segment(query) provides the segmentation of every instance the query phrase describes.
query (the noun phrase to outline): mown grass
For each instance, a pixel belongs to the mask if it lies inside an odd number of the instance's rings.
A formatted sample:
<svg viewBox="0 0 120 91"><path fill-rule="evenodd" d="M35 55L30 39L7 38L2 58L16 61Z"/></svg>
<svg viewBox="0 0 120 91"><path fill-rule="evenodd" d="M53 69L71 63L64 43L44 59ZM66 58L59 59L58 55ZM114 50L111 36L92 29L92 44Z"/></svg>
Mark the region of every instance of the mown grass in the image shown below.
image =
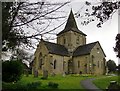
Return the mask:
<svg viewBox="0 0 120 91"><path fill-rule="evenodd" d="M50 76L45 80L46 79L42 79L41 80L42 76L40 76L36 78L32 75L27 76L29 77L23 76L21 80L16 83L12 84L14 83L4 83L4 88L11 88L16 89L18 87L24 87L22 88L26 87L27 83L28 84L36 82L41 84L39 85L37 85L37 89L53 89L47 85L49 84L47 83L51 82L56 83L58 84L58 88L56 89L80 89L80 91L85 91L85 89L81 86L80 82L83 80L90 78L94 78L97 79L92 82L99 88L102 89L106 89L106 86L107 88L110 82L111 81L116 80L114 81L118 81L118 77L116 76L100 76L84 75L66 75L64 78L62 75L58 75L54 76L55 77Z"/></svg>
<svg viewBox="0 0 120 91"><path fill-rule="evenodd" d="M111 80L112 81L117 81L118 83L118 76L103 76L101 77L97 77L93 82L97 87L104 90L109 86Z"/></svg>
<svg viewBox="0 0 120 91"><path fill-rule="evenodd" d="M8 87L7 86L10 88L11 87L16 89L16 85L13 84L17 84L17 86L21 85L24 86L30 83L35 82L39 82L42 84L38 87L36 88L39 89L52 89L48 87L48 83L51 82L57 83L58 84L58 88L56 89L82 89L82 91L85 91L83 87L80 85L80 81L84 80L88 78L92 78L94 76L80 75L67 75L64 77L60 75L53 76L55 77L50 76L45 80L41 79L42 76L40 76L36 78L32 75L29 75L29 77L23 76L21 80L16 83L12 84L14 83L4 83L4 87Z"/></svg>
<svg viewBox="0 0 120 91"><path fill-rule="evenodd" d="M68 75L65 77L64 77L60 75L58 75L54 77L49 76L48 79L45 80L41 79L41 76L37 77L39 78L34 78L31 74L31 76L27 77L24 76L21 80L20 82L24 82L22 83L25 84L32 82L39 81L43 84L42 85L41 84L42 88L47 88L48 83L50 82L54 82L59 84L58 88L61 89L82 89L84 88L80 85L80 81L86 79L86 77L80 76L74 76Z"/></svg>

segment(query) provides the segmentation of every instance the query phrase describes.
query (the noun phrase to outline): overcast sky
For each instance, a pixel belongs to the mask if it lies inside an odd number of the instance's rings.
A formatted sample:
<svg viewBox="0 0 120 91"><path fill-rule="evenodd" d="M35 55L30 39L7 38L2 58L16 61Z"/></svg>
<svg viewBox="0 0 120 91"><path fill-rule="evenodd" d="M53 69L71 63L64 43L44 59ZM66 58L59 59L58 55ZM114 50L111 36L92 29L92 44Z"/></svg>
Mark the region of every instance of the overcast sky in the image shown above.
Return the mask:
<svg viewBox="0 0 120 91"><path fill-rule="evenodd" d="M81 18L75 18L78 26L79 27L79 31L80 30L86 34L87 34L87 43L96 42L94 41L99 41L106 55L106 60L112 59L113 60L117 63L115 64L118 64L118 58L116 58L116 55L113 49L114 46L115 48L115 38L118 32L118 13L117 11L109 21L107 21L103 26L102 24L102 28L97 28L96 26L96 22L91 23L85 26L81 25ZM75 13L81 9L81 6L82 8L85 0L71 0L72 2L68 5L62 8L62 10L65 10L66 11L66 15L68 16L70 12L70 11L72 7L73 13ZM64 25L63 27L58 31L62 31L63 28L64 30ZM97 0L87 0L90 1L99 1ZM66 1L64 0L58 0L61 1ZM84 11L85 10L81 10L80 12ZM55 2L59 2L56 0L55 0ZM46 0L48 1L50 0ZM69 0L65 0L67 1Z"/></svg>

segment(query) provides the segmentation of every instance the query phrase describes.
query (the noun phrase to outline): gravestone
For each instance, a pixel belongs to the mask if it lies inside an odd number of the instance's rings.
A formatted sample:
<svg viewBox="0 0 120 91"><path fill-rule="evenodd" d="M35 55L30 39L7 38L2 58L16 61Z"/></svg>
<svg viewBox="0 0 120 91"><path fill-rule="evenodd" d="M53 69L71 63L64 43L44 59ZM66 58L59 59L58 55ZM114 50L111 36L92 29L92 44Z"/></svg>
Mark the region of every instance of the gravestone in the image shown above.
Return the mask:
<svg viewBox="0 0 120 91"><path fill-rule="evenodd" d="M36 69L34 72L34 77L38 77L38 71Z"/></svg>
<svg viewBox="0 0 120 91"><path fill-rule="evenodd" d="M48 78L48 71L47 70L43 70L43 78L46 79Z"/></svg>
<svg viewBox="0 0 120 91"><path fill-rule="evenodd" d="M56 75L53 71L51 74L52 78L53 77Z"/></svg>
<svg viewBox="0 0 120 91"><path fill-rule="evenodd" d="M63 72L62 76L65 77L66 76L66 72Z"/></svg>

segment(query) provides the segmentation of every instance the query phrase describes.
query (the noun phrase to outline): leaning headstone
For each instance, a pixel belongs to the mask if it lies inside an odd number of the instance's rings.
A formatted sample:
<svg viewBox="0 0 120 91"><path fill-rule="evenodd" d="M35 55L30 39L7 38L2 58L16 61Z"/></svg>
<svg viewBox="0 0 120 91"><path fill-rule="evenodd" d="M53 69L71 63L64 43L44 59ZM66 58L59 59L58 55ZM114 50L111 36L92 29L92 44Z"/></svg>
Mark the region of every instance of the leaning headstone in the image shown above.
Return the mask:
<svg viewBox="0 0 120 91"><path fill-rule="evenodd" d="M47 70L43 70L43 78L46 79L48 78L48 71Z"/></svg>
<svg viewBox="0 0 120 91"><path fill-rule="evenodd" d="M53 77L56 75L53 71L51 74L52 78Z"/></svg>
<svg viewBox="0 0 120 91"><path fill-rule="evenodd" d="M66 75L64 71L62 75L64 78Z"/></svg>
<svg viewBox="0 0 120 91"><path fill-rule="evenodd" d="M26 77L30 76L29 75L28 70L26 70Z"/></svg>
<svg viewBox="0 0 120 91"><path fill-rule="evenodd" d="M34 77L38 77L38 71L36 69L34 72Z"/></svg>

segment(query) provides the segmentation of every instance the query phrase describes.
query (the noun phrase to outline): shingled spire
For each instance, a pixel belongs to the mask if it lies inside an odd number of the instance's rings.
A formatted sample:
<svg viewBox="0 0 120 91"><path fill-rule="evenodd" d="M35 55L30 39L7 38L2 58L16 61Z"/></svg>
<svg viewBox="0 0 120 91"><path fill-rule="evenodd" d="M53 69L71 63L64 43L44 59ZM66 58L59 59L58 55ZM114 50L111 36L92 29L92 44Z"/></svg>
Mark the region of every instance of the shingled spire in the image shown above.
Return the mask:
<svg viewBox="0 0 120 91"><path fill-rule="evenodd" d="M71 8L71 11L66 24L65 29L69 29L74 28L78 29L75 19Z"/></svg>
<svg viewBox="0 0 120 91"><path fill-rule="evenodd" d="M75 20L74 15L72 9L71 9L67 22L65 27L64 30L57 34L58 35L59 35L66 32L71 31L72 31L82 34L86 36L86 34L85 34L78 29L77 24Z"/></svg>

